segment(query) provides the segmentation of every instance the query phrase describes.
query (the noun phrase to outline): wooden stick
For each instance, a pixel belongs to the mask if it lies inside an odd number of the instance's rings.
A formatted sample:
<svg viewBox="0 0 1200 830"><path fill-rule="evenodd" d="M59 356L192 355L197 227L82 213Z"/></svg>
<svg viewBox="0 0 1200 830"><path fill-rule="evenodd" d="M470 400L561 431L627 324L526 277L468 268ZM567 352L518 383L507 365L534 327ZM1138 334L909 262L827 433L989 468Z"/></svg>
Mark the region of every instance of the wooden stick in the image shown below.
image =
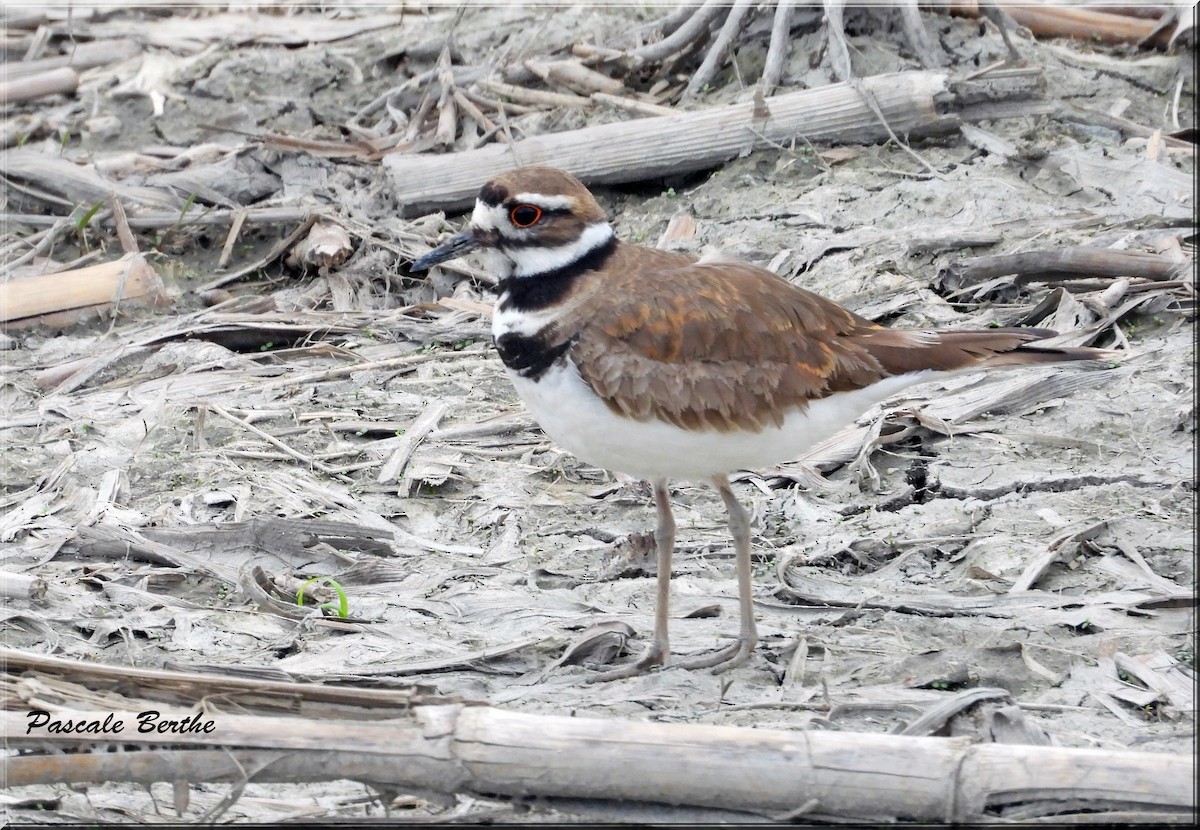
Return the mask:
<svg viewBox="0 0 1200 830"><path fill-rule="evenodd" d="M687 101L696 97L713 79L724 61L725 57L741 29L752 6L751 0L735 0L721 29L717 38L708 51L701 65L689 81L682 96L682 101Z"/></svg>
<svg viewBox="0 0 1200 830"><path fill-rule="evenodd" d="M444 146L452 145L455 141L458 120L454 94L455 86L448 43L442 50L438 60L439 73L438 78L441 89L438 105L439 114L437 127L435 131L435 143Z"/></svg>
<svg viewBox="0 0 1200 830"><path fill-rule="evenodd" d="M216 414L233 424L257 436L263 440L276 447L289 456L303 464L310 466L327 474L337 476L336 471L317 459L300 452L291 447L268 433L233 415L215 402L210 402L206 405Z"/></svg>
<svg viewBox="0 0 1200 830"><path fill-rule="evenodd" d="M72 206L82 203L106 202L115 194L124 201L150 208L179 211L184 205L184 199L174 193L156 187L131 185L105 178L87 166L26 147L6 149L4 160L4 171L7 178L47 192L38 195L40 199ZM61 198L52 200L50 194Z"/></svg>
<svg viewBox="0 0 1200 830"><path fill-rule="evenodd" d="M677 9L666 17L641 28L643 32L649 32L660 31L663 37L669 36L674 32L690 18L701 4L695 0L689 2L682 2Z"/></svg>
<svg viewBox="0 0 1200 830"><path fill-rule="evenodd" d="M727 11L720 0L707 0L700 8L695 10L685 22L669 36L660 41L635 49L628 53L628 57L635 67L647 63L658 63L679 52L683 51L706 34L709 24L719 15Z"/></svg>
<svg viewBox="0 0 1200 830"><path fill-rule="evenodd" d="M123 205L120 200L114 197L110 200L111 208L111 214L123 252L127 254L134 254L138 252L138 247L136 239L128 223L128 219Z"/></svg>
<svg viewBox="0 0 1200 830"><path fill-rule="evenodd" d="M512 144L493 144L474 150L443 156L388 156L382 161L392 179L404 215L412 216L438 209L451 210L471 206L480 186L500 171L530 164L545 164L568 170L589 184L625 182L710 168L752 149L785 144L799 137L812 144L834 142L869 143L889 135L878 116L851 84L845 83L765 98L769 118L755 118L753 102L609 124L560 133L533 136ZM944 72L907 72L868 77L861 80L896 135L957 128L957 121L941 113L958 102L957 83ZM1000 85L997 96L1012 99L1036 96L1040 75L1034 71L992 73L994 77L972 81L971 88L978 84Z"/></svg>
<svg viewBox="0 0 1200 830"><path fill-rule="evenodd" d="M455 100L459 107L486 132L492 132L499 128L457 87L454 90Z"/></svg>
<svg viewBox="0 0 1200 830"><path fill-rule="evenodd" d="M1005 44L1011 62L1017 62L1021 59L1019 51L1013 41L1011 32L1017 28L1016 21L992 0L979 0L979 14L993 23L998 29Z"/></svg>
<svg viewBox="0 0 1200 830"><path fill-rule="evenodd" d="M943 64L938 53L934 48L928 32L923 23L916 0L901 0L900 5L901 21L910 45L919 60L923 69L933 69Z"/></svg>
<svg viewBox="0 0 1200 830"><path fill-rule="evenodd" d="M1051 113L1056 120L1072 121L1093 126L1105 127L1122 133L1126 135L1149 138L1154 134L1155 130L1119 115L1091 110L1068 101L1060 101ZM1190 142L1167 135L1161 137L1169 148L1176 148L1193 150L1195 145Z"/></svg>
<svg viewBox="0 0 1200 830"><path fill-rule="evenodd" d="M531 105L557 107L573 107L592 108L591 99L572 94L533 90L491 79L484 78L477 81L478 85L495 94L507 97L515 101Z"/></svg>
<svg viewBox="0 0 1200 830"><path fill-rule="evenodd" d="M790 28L795 0L780 0L777 4L770 38L770 42L762 76L763 86L763 94L769 96L779 84L782 78L783 67L790 49Z"/></svg>
<svg viewBox="0 0 1200 830"><path fill-rule="evenodd" d="M824 24L827 42L827 55L832 72L839 81L847 83L853 75L848 46L844 33L844 20L843 9L845 0L823 0L825 19Z"/></svg>
<svg viewBox="0 0 1200 830"><path fill-rule="evenodd" d="M524 105L511 102L501 102L483 95L476 86L463 90L464 95L471 101L481 107L497 111L498 116L503 117L502 110L508 114L517 115L538 111L537 107Z"/></svg>
<svg viewBox="0 0 1200 830"><path fill-rule="evenodd" d="M248 215L248 211L245 207L233 210L233 219L217 262L217 269L221 270L226 268L232 256L234 246Z"/></svg>
<svg viewBox="0 0 1200 830"><path fill-rule="evenodd" d="M234 271L218 277L192 289L195 294L221 287L263 267L289 251L296 242L303 238L314 223L320 218L318 214L313 213L306 216L297 228L285 238L281 240L266 254Z"/></svg>
<svg viewBox="0 0 1200 830"><path fill-rule="evenodd" d="M0 258L6 258L18 246L28 246L26 251L17 257L7 260L0 267L0 276L11 271L41 255L54 246L60 236L69 228L73 228L74 224L68 217L45 217L53 220L49 227L36 233L24 240L19 240L8 247L0 254ZM0 213L0 226L8 226L4 216Z"/></svg>
<svg viewBox="0 0 1200 830"><path fill-rule="evenodd" d="M405 135L405 142L414 142L421 134L426 117L433 105L434 99L430 88L426 87L418 105L411 116Z"/></svg>
<svg viewBox="0 0 1200 830"><path fill-rule="evenodd" d="M598 92L591 95L591 99L596 102L643 115L650 116L675 116L678 112L672 108L628 97Z"/></svg>
<svg viewBox="0 0 1200 830"><path fill-rule="evenodd" d="M968 258L952 264L945 269L946 285L965 286L1008 275L1015 275L1018 283L1043 280L1095 277L1144 277L1155 280L1170 280L1189 266L1171 257L1155 253L1083 247L1069 249L1032 251L1022 253Z"/></svg>
<svg viewBox="0 0 1200 830"><path fill-rule="evenodd" d="M933 175L938 175L935 169L906 143L900 140L893 127L869 88L853 73L848 44L844 33L843 8L846 0L823 0L826 18L826 30L828 37L830 63L836 77L847 83L859 94L863 101L874 114L890 140L900 149L911 157Z"/></svg>
<svg viewBox="0 0 1200 830"><path fill-rule="evenodd" d="M625 91L625 86L622 82L584 66L577 61L570 60L550 61L538 61L531 59L525 61L525 66L533 73L548 83L560 83L586 95L597 93L620 94Z"/></svg>

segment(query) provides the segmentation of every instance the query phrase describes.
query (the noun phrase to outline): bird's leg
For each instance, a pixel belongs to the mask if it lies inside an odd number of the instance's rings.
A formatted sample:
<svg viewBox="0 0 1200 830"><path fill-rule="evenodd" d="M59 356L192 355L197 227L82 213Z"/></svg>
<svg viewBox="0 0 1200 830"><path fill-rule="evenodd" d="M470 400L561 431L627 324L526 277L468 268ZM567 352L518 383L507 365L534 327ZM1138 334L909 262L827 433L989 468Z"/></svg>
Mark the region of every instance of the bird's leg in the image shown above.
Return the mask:
<svg viewBox="0 0 1200 830"><path fill-rule="evenodd" d="M707 656L677 661L675 665L682 668L715 668L715 673L720 673L745 663L757 643L757 635L754 615L752 586L750 521L748 512L738 501L725 474L710 479L722 497L728 513L728 521L735 549L740 612L740 628L737 641L729 647Z"/></svg>
<svg viewBox="0 0 1200 830"><path fill-rule="evenodd" d="M658 521L655 533L655 542L657 554L657 581L654 636L651 644L635 662L589 677L589 682L599 682L635 676L655 666L665 664L669 656L669 633L668 629L670 580L676 528L669 500L669 490L666 480L659 480L652 483Z"/></svg>

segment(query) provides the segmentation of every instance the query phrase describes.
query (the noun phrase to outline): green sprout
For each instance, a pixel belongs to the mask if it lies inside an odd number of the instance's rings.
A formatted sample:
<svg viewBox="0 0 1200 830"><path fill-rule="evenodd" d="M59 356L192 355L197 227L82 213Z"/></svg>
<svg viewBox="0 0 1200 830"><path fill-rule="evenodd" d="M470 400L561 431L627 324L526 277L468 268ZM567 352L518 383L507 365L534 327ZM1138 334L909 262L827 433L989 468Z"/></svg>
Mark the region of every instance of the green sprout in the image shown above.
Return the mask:
<svg viewBox="0 0 1200 830"><path fill-rule="evenodd" d="M296 602L297 606L303 606L305 590L311 585L318 582L328 585L334 589L338 597L338 602L336 608L330 603L324 603L317 607L322 610L335 611L339 618L348 618L348 598L342 586L331 577L323 576L318 576L309 579L302 584L296 595Z"/></svg>
<svg viewBox="0 0 1200 830"><path fill-rule="evenodd" d="M94 204L87 212L76 218L74 223L76 230L82 232L87 228L92 220L105 203L101 201Z"/></svg>

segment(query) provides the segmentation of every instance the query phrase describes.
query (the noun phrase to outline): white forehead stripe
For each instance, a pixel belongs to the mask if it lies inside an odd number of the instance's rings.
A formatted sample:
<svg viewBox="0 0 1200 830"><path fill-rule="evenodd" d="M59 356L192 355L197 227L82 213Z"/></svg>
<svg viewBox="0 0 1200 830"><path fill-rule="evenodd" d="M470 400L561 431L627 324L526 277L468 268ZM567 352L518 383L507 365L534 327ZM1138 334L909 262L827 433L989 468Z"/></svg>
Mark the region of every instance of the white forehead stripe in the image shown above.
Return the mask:
<svg viewBox="0 0 1200 830"><path fill-rule="evenodd" d="M505 208L498 205L489 205L477 199L470 223L474 227L487 231L496 230L507 221Z"/></svg>
<svg viewBox="0 0 1200 830"><path fill-rule="evenodd" d="M504 254L514 262L512 277L531 277L566 266L582 258L591 251L609 241L613 236L613 230L607 222L601 221L587 226L576 240L557 247L528 246L507 248Z"/></svg>

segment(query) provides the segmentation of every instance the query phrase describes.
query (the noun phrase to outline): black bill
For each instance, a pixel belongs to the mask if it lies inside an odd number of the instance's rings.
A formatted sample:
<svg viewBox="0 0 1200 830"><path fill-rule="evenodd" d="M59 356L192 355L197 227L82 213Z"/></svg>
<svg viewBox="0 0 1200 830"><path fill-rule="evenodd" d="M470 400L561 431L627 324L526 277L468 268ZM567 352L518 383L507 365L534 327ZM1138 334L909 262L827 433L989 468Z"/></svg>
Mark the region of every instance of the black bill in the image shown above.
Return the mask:
<svg viewBox="0 0 1200 830"><path fill-rule="evenodd" d="M433 266L467 253L477 248L481 244L473 229L468 228L451 237L443 243L414 261L409 268L410 272L424 271Z"/></svg>

